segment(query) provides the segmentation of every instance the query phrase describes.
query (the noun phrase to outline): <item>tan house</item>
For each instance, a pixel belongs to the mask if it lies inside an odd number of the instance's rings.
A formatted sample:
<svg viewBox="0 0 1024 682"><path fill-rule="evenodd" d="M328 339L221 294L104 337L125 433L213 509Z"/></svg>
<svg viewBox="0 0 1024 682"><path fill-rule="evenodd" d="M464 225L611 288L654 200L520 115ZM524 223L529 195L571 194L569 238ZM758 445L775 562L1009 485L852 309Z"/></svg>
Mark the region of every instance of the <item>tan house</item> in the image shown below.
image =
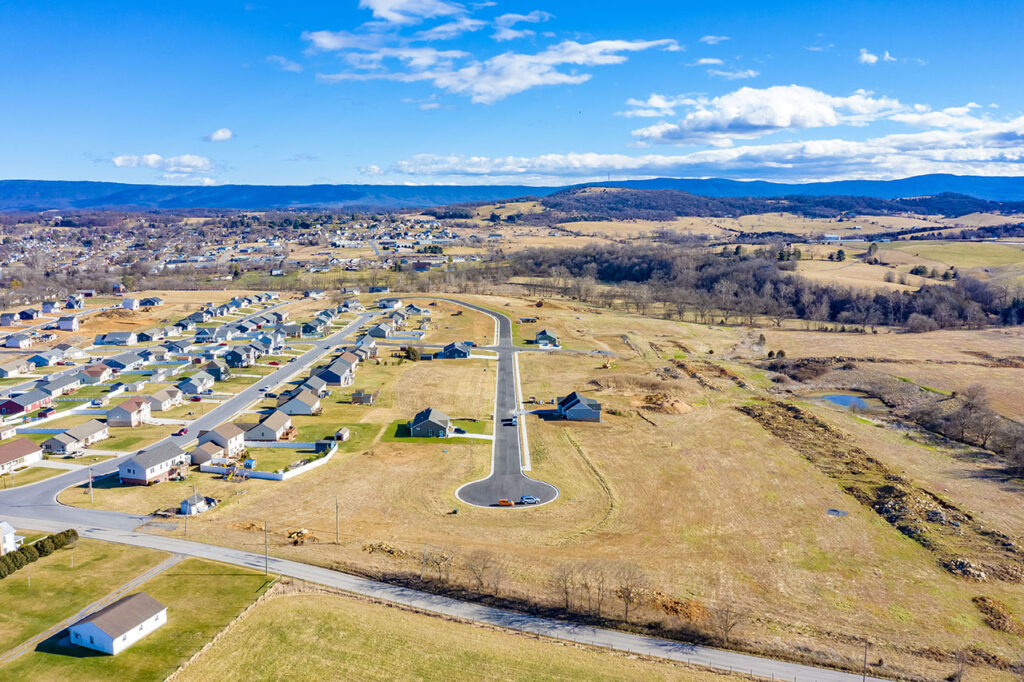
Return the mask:
<svg viewBox="0 0 1024 682"><path fill-rule="evenodd" d="M94 443L104 440L109 437L109 429L106 423L94 419L68 429L62 433L58 434L42 443L43 449L54 454L60 454L68 456L74 456Z"/></svg>
<svg viewBox="0 0 1024 682"><path fill-rule="evenodd" d="M235 424L229 422L221 425L209 431L199 433L199 445L211 442L224 449L228 457L236 456L245 451L245 432Z"/></svg>
<svg viewBox="0 0 1024 682"><path fill-rule="evenodd" d="M171 409L176 406L183 404L183 395L181 391L174 387L165 387L153 393L147 397L150 403L151 411L166 411Z"/></svg>
<svg viewBox="0 0 1024 682"><path fill-rule="evenodd" d="M41 446L25 438L21 438L0 446L0 474L5 474L28 466L43 459L43 451Z"/></svg>
<svg viewBox="0 0 1024 682"><path fill-rule="evenodd" d="M149 420L151 413L151 405L148 397L140 396L134 396L117 406L108 410L107 415L107 424L111 427L137 427Z"/></svg>
<svg viewBox="0 0 1024 682"><path fill-rule="evenodd" d="M290 416L279 410L275 410L258 424L251 427L245 434L245 439L252 441L277 441L288 438L294 430L292 426L292 421Z"/></svg>
<svg viewBox="0 0 1024 682"><path fill-rule="evenodd" d="M113 369L103 364L94 364L86 367L80 371L80 373L83 383L88 384L96 384L103 383L110 380L114 375Z"/></svg>

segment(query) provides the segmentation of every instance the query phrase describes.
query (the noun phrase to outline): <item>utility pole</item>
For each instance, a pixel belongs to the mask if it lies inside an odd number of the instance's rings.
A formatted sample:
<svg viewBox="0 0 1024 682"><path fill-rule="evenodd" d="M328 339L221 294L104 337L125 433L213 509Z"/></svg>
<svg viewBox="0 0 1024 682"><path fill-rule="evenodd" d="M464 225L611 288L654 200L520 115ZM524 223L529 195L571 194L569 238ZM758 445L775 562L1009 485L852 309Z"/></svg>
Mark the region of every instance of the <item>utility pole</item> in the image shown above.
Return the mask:
<svg viewBox="0 0 1024 682"><path fill-rule="evenodd" d="M89 487L90 501L91 505L94 501L93 490L93 477L92 466L89 469Z"/></svg>
<svg viewBox="0 0 1024 682"><path fill-rule="evenodd" d="M868 654L869 642L865 639L864 657L863 661L862 682L866 682L866 675Z"/></svg>
<svg viewBox="0 0 1024 682"><path fill-rule="evenodd" d="M269 575L269 551L268 528L266 520L264 523L265 547L265 575Z"/></svg>
<svg viewBox="0 0 1024 682"><path fill-rule="evenodd" d="M337 495L335 499L336 507L336 544L340 544L340 516L339 501Z"/></svg>

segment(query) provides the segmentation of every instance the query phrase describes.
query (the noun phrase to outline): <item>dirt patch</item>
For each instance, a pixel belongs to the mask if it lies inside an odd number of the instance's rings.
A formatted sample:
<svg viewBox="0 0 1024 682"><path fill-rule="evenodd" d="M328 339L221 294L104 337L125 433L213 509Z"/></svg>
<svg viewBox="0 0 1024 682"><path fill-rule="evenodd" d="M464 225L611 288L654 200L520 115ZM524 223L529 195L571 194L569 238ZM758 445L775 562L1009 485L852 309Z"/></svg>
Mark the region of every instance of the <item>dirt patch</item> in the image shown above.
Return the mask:
<svg viewBox="0 0 1024 682"><path fill-rule="evenodd" d="M692 411L692 406L677 398L661 393L652 393L644 396L641 406L645 409L666 414L673 414L677 415L686 414Z"/></svg>
<svg viewBox="0 0 1024 682"><path fill-rule="evenodd" d="M1024 625L1013 614L1005 604L997 600L984 596L978 596L971 599L981 612L987 625L995 630L1024 637Z"/></svg>
<svg viewBox="0 0 1024 682"><path fill-rule="evenodd" d="M847 435L796 406L776 401L766 401L737 408L802 455L824 473L838 482L842 489L883 518L900 532L936 554L939 564L953 575L979 581L994 579L1017 583L1024 582L1024 554L1008 535L984 527L968 513L891 471L888 467L848 440Z"/></svg>

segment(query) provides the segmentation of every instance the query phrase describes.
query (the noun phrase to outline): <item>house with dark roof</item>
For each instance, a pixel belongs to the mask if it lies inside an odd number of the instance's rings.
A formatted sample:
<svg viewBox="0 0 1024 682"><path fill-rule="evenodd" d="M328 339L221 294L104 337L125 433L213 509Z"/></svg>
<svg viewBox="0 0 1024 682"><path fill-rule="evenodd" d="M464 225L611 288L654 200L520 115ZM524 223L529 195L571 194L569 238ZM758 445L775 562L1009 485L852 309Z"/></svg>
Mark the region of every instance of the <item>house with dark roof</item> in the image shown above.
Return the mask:
<svg viewBox="0 0 1024 682"><path fill-rule="evenodd" d="M13 348L22 349L30 347L33 345L33 339L24 333L16 333L7 337L4 344L7 348Z"/></svg>
<svg viewBox="0 0 1024 682"><path fill-rule="evenodd" d="M410 436L415 437L445 437L450 436L454 429L451 419L444 413L434 408L426 408L415 415L414 419L408 424Z"/></svg>
<svg viewBox="0 0 1024 682"><path fill-rule="evenodd" d="M141 356L134 352L128 352L120 353L104 360L102 364L107 366L118 372L141 369L145 365L145 360Z"/></svg>
<svg viewBox="0 0 1024 682"><path fill-rule="evenodd" d="M132 345L136 344L138 340L137 335L134 331L128 331L124 332L113 332L101 335L94 341L98 345Z"/></svg>
<svg viewBox="0 0 1024 682"><path fill-rule="evenodd" d="M435 354L435 357L445 359L465 359L470 357L471 351L471 347L462 342L453 342L445 346L442 350Z"/></svg>
<svg viewBox="0 0 1024 682"><path fill-rule="evenodd" d="M226 363L219 359L214 359L202 366L202 370L214 378L215 381L222 381L230 378L231 374L230 369Z"/></svg>
<svg viewBox="0 0 1024 682"><path fill-rule="evenodd" d="M117 654L131 646L167 622L167 608L144 591L121 598L96 612L88 615L68 628L71 644L113 655Z"/></svg>
<svg viewBox="0 0 1024 682"><path fill-rule="evenodd" d="M68 315L70 316L62 316L58 318L58 329L62 331L69 331L73 332L78 331L80 324L78 316Z"/></svg>
<svg viewBox="0 0 1024 682"><path fill-rule="evenodd" d="M557 415L564 419L578 421L601 421L601 405L598 401L574 391L568 395L557 399L556 410Z"/></svg>
<svg viewBox="0 0 1024 682"><path fill-rule="evenodd" d="M191 458L181 448L169 441L143 450L118 465L118 471L120 482L124 485L150 485L168 480L172 477L183 473Z"/></svg>
<svg viewBox="0 0 1024 682"><path fill-rule="evenodd" d="M52 395L38 389L34 389L27 392L11 398L8 398L0 402L0 414L5 415L14 415L28 413L42 408L49 407L52 403Z"/></svg>
<svg viewBox="0 0 1024 682"><path fill-rule="evenodd" d="M158 306L163 305L164 301L161 297L147 297L146 298L142 298L139 302L141 306L146 307L154 307Z"/></svg>
<svg viewBox="0 0 1024 682"><path fill-rule="evenodd" d="M543 347L556 347L559 345L557 336L553 333L546 329L537 332L534 340L534 344Z"/></svg>

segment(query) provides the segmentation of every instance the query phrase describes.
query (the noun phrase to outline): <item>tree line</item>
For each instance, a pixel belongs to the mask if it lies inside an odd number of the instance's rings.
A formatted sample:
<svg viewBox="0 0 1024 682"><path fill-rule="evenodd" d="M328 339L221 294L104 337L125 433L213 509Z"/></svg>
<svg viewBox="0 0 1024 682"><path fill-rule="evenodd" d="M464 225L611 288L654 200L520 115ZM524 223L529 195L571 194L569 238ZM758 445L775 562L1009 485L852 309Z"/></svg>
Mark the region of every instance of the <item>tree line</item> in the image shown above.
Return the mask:
<svg viewBox="0 0 1024 682"><path fill-rule="evenodd" d="M808 280L795 274L795 261L778 257L779 248L727 247L715 252L702 249L667 249L648 245L632 246L611 245L584 249L552 248L525 250L509 258L514 275L550 277L568 293L582 299L619 294L642 315L654 303L659 303L680 318L689 310L698 322L709 322L717 316L725 323L741 320L749 324L765 316L779 327L787 319L868 327L899 326L915 332L952 328L978 328L991 324L1024 324L1024 292L1015 292L968 277L960 277L952 284L925 285L916 291L867 291ZM618 285L614 292L602 291L598 283Z"/></svg>

